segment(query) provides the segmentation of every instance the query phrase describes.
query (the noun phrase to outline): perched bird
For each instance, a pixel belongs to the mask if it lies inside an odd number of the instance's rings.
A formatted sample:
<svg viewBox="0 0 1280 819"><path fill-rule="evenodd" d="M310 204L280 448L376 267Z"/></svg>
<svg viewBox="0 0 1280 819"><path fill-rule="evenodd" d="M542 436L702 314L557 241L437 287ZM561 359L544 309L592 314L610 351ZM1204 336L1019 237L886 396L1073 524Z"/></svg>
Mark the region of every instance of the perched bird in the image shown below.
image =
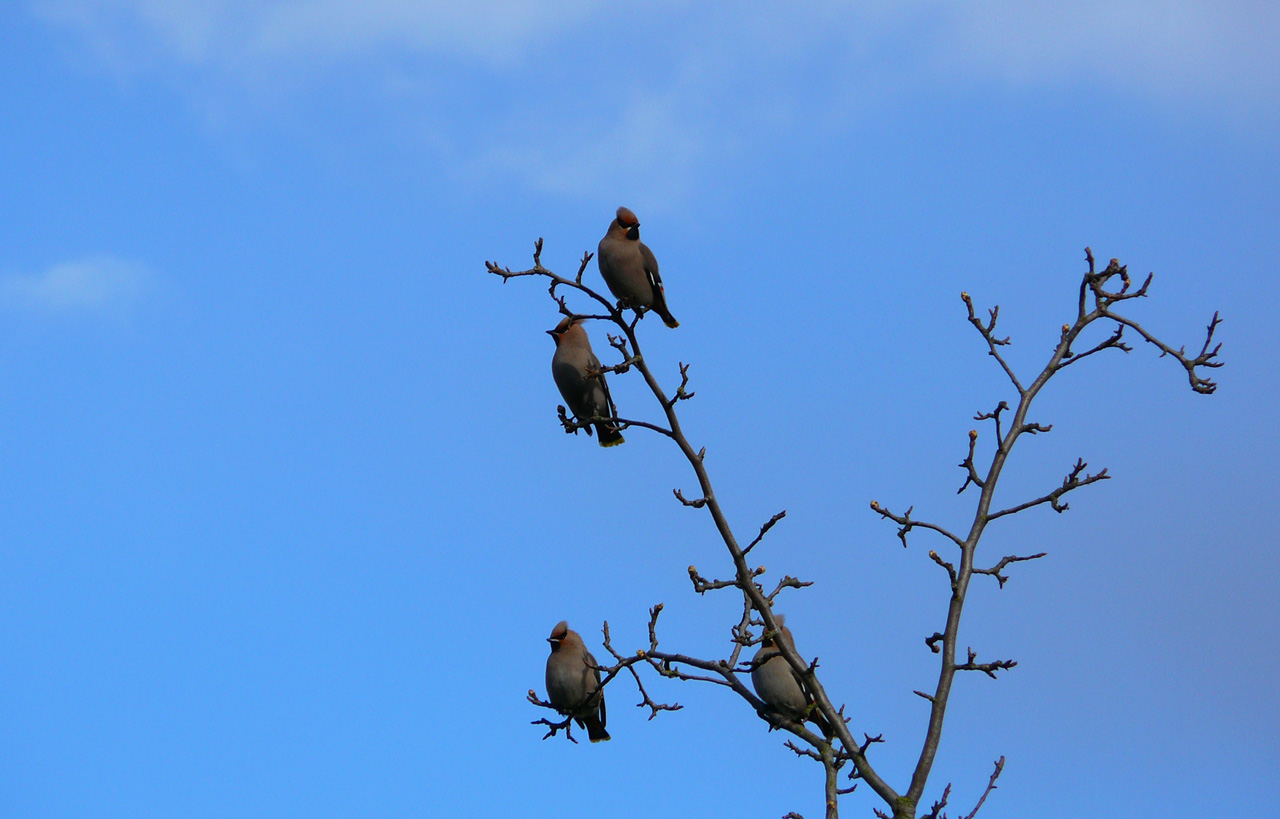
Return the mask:
<svg viewBox="0 0 1280 819"><path fill-rule="evenodd" d="M551 650L546 667L546 686L549 702L561 713L574 719L580 727L585 727L591 742L608 741L611 737L605 729L606 715L605 702L600 686L600 674L597 662L587 649L579 634L569 629L566 621L561 621L554 628L548 640Z"/></svg>
<svg viewBox="0 0 1280 819"><path fill-rule="evenodd" d="M801 722L806 719L812 721L827 738L833 737L830 725L818 711L808 711L812 699L799 676L782 655L777 645L779 637L794 649L794 642L790 631L784 624L784 616L776 615L781 634L767 635L752 662L752 684L758 696L775 712L794 721Z"/></svg>
<svg viewBox="0 0 1280 819"><path fill-rule="evenodd" d="M668 310L657 261L652 252L639 238L639 221L633 212L625 207L619 207L616 216L598 246L597 260L601 274L612 293L628 307L653 309L669 328L679 327L679 323Z"/></svg>
<svg viewBox="0 0 1280 819"><path fill-rule="evenodd" d="M581 325L582 319L566 317L552 330L548 331L557 345L552 359L553 378L569 409L578 421L584 423L595 417L611 418L614 414L612 402L600 363L592 350L586 331ZM623 444L625 439L611 421L598 421L594 423L600 446L607 447ZM591 435L591 426L586 431Z"/></svg>

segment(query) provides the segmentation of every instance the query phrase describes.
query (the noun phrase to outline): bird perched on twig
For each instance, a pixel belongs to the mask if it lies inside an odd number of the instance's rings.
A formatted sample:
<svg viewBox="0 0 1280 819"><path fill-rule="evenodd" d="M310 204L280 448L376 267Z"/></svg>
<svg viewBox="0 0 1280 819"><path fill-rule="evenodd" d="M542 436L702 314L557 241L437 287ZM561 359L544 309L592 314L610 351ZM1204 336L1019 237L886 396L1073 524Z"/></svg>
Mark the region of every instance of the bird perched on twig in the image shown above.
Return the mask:
<svg viewBox="0 0 1280 819"><path fill-rule="evenodd" d="M809 707L813 700L804 686L802 679L782 655L777 645L779 640L783 640L794 649L794 640L781 615L775 615L780 632L765 635L761 646L752 661L751 677L753 686L758 696L775 712L796 722L811 721L817 726L824 736L829 738L833 735L830 725L822 715Z"/></svg>
<svg viewBox="0 0 1280 819"><path fill-rule="evenodd" d="M561 621L554 628L548 640L551 650L546 667L546 688L550 704L563 714L574 719L580 727L585 727L592 743L612 739L605 729L606 713L603 693L600 689L601 678L598 664L586 647L579 634L569 629L566 621Z"/></svg>
<svg viewBox="0 0 1280 819"><path fill-rule="evenodd" d="M612 419L616 414L600 362L593 352L581 318L566 317L552 330L548 331L557 345L552 359L553 378L570 411L580 423L588 423L594 418ZM609 447L624 443L624 437L610 420L593 421L600 446ZM586 426L587 432L591 435L591 426Z"/></svg>
<svg viewBox="0 0 1280 819"><path fill-rule="evenodd" d="M598 265L603 278L611 291L624 307L651 309L659 315L668 327L674 328L680 325L668 309L656 259L653 253L639 238L640 223L634 213L626 207L619 207L605 235L599 243L597 257Z"/></svg>

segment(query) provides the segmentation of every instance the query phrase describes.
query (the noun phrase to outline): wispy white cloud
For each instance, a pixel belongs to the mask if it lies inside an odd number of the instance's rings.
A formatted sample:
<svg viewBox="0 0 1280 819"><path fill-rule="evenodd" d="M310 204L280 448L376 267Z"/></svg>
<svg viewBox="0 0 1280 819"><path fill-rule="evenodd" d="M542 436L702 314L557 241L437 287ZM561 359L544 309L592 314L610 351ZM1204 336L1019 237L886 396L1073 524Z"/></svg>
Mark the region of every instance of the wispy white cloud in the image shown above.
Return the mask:
<svg viewBox="0 0 1280 819"><path fill-rule="evenodd" d="M409 48L463 55L486 61L504 62L512 52L522 52L527 45L571 27L593 11L606 5L600 0L564 0L548 3L531 3L526 0L470 0L466 2L423 2L419 0L367 0L358 4L342 0L313 0L309 2L264 5L248 36L252 49L258 53L303 55L356 53L390 43Z"/></svg>
<svg viewBox="0 0 1280 819"><path fill-rule="evenodd" d="M466 56L485 62L504 62L534 42L555 36L606 4L601 0L559 0L534 4L523 0L470 0L466 3L423 0L289 0L64 0L32 0L35 12L49 21L79 30L96 47L119 58L132 53L140 70L156 59L233 71L256 72L255 61L288 59L325 60L359 55L386 46Z"/></svg>
<svg viewBox="0 0 1280 819"><path fill-rule="evenodd" d="M556 126L557 139L509 141L502 140L475 156L468 170L475 175L496 169L531 176L534 183L545 190L566 193L603 188L622 192L659 187L677 198L691 182L688 170L704 160L710 141L698 113L688 110L688 100L677 94L632 94L621 109L596 117L562 115L566 118Z"/></svg>
<svg viewBox="0 0 1280 819"><path fill-rule="evenodd" d="M10 308L45 313L68 314L107 313L117 315L133 306L145 292L150 275L146 266L107 255L100 255L54 265L40 273L11 275L0 279L0 304Z"/></svg>
<svg viewBox="0 0 1280 819"><path fill-rule="evenodd" d="M845 49L864 50L891 40L902 63L995 74L1021 84L1068 76L1103 77L1140 89L1271 91L1280 83L1280 6L1270 0L1081 0L1068 4L1040 4L1014 0L809 0L785 5L742 8L731 18L716 6L696 7L675 1L650 3L644 12L651 17L670 16L680 29L665 32L690 59L729 32L737 55L718 51L714 56L738 61L763 54L786 59L808 54L816 43L839 35ZM578 32L593 36L614 26L640 24L617 16L617 5L600 0L473 0L467 2L411 0L151 0L32 0L34 10L47 20L79 30L87 39L114 54L150 55L183 64L252 71L254 60L328 60L362 55L390 45L417 52L461 56L487 63L504 63L531 51L573 47L565 38Z"/></svg>
<svg viewBox="0 0 1280 819"><path fill-rule="evenodd" d="M1068 4L1040 4L1009 0L974 0L964 3L937 3L937 12L945 18L937 39L943 66L998 77L1019 85L1077 79L1100 80L1120 89L1148 93L1169 99L1199 100L1223 94L1273 105L1280 83L1280 4L1251 0L1081 0Z"/></svg>
<svg viewBox="0 0 1280 819"><path fill-rule="evenodd" d="M1070 4L1040 4L1011 0L802 0L784 5L747 3L728 16L717 5L655 0L639 12L599 0L471 0L363 0L31 0L43 18L73 30L116 71L180 77L209 123L245 116L287 116L289 98L337 83L385 98L389 127L425 134L441 164L468 174L519 175L543 190L573 191L649 178L686 186L699 162L743 151L795 129L840 125L875 101L910 99L916 92L997 83L1020 89L1090 87L1152 100L1179 112L1280 117L1280 5L1270 0L1079 0Z"/></svg>

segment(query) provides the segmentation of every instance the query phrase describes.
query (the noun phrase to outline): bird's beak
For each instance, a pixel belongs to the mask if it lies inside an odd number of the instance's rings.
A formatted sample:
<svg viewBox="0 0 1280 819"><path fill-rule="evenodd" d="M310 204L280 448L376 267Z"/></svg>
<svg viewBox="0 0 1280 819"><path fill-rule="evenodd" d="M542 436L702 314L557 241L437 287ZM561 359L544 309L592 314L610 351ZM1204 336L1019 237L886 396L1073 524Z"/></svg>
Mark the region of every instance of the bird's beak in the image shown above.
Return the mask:
<svg viewBox="0 0 1280 819"><path fill-rule="evenodd" d="M558 338L558 336L556 330L549 330L544 332L546 332L546 333L554 338Z"/></svg>

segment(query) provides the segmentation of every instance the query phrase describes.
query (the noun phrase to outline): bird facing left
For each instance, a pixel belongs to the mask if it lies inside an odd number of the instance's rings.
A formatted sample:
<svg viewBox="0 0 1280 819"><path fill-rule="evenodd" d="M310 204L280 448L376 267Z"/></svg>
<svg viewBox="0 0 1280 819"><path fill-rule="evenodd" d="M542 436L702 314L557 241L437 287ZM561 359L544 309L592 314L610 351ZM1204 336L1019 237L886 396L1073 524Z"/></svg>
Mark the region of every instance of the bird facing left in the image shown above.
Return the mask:
<svg viewBox="0 0 1280 819"><path fill-rule="evenodd" d="M598 663L587 649L580 635L569 628L566 621L561 621L554 628L548 640L551 650L546 667L546 688L549 702L560 713L572 718L587 730L590 741L594 743L612 739L605 729L606 713Z"/></svg>
<svg viewBox="0 0 1280 819"><path fill-rule="evenodd" d="M568 407L579 423L592 423L586 427L589 436L594 425L600 446L609 447L624 443L625 439L612 421L591 419L610 419L614 415L612 402L601 364L593 351L581 318L566 317L552 330L547 331L557 345L552 360L553 378Z"/></svg>

